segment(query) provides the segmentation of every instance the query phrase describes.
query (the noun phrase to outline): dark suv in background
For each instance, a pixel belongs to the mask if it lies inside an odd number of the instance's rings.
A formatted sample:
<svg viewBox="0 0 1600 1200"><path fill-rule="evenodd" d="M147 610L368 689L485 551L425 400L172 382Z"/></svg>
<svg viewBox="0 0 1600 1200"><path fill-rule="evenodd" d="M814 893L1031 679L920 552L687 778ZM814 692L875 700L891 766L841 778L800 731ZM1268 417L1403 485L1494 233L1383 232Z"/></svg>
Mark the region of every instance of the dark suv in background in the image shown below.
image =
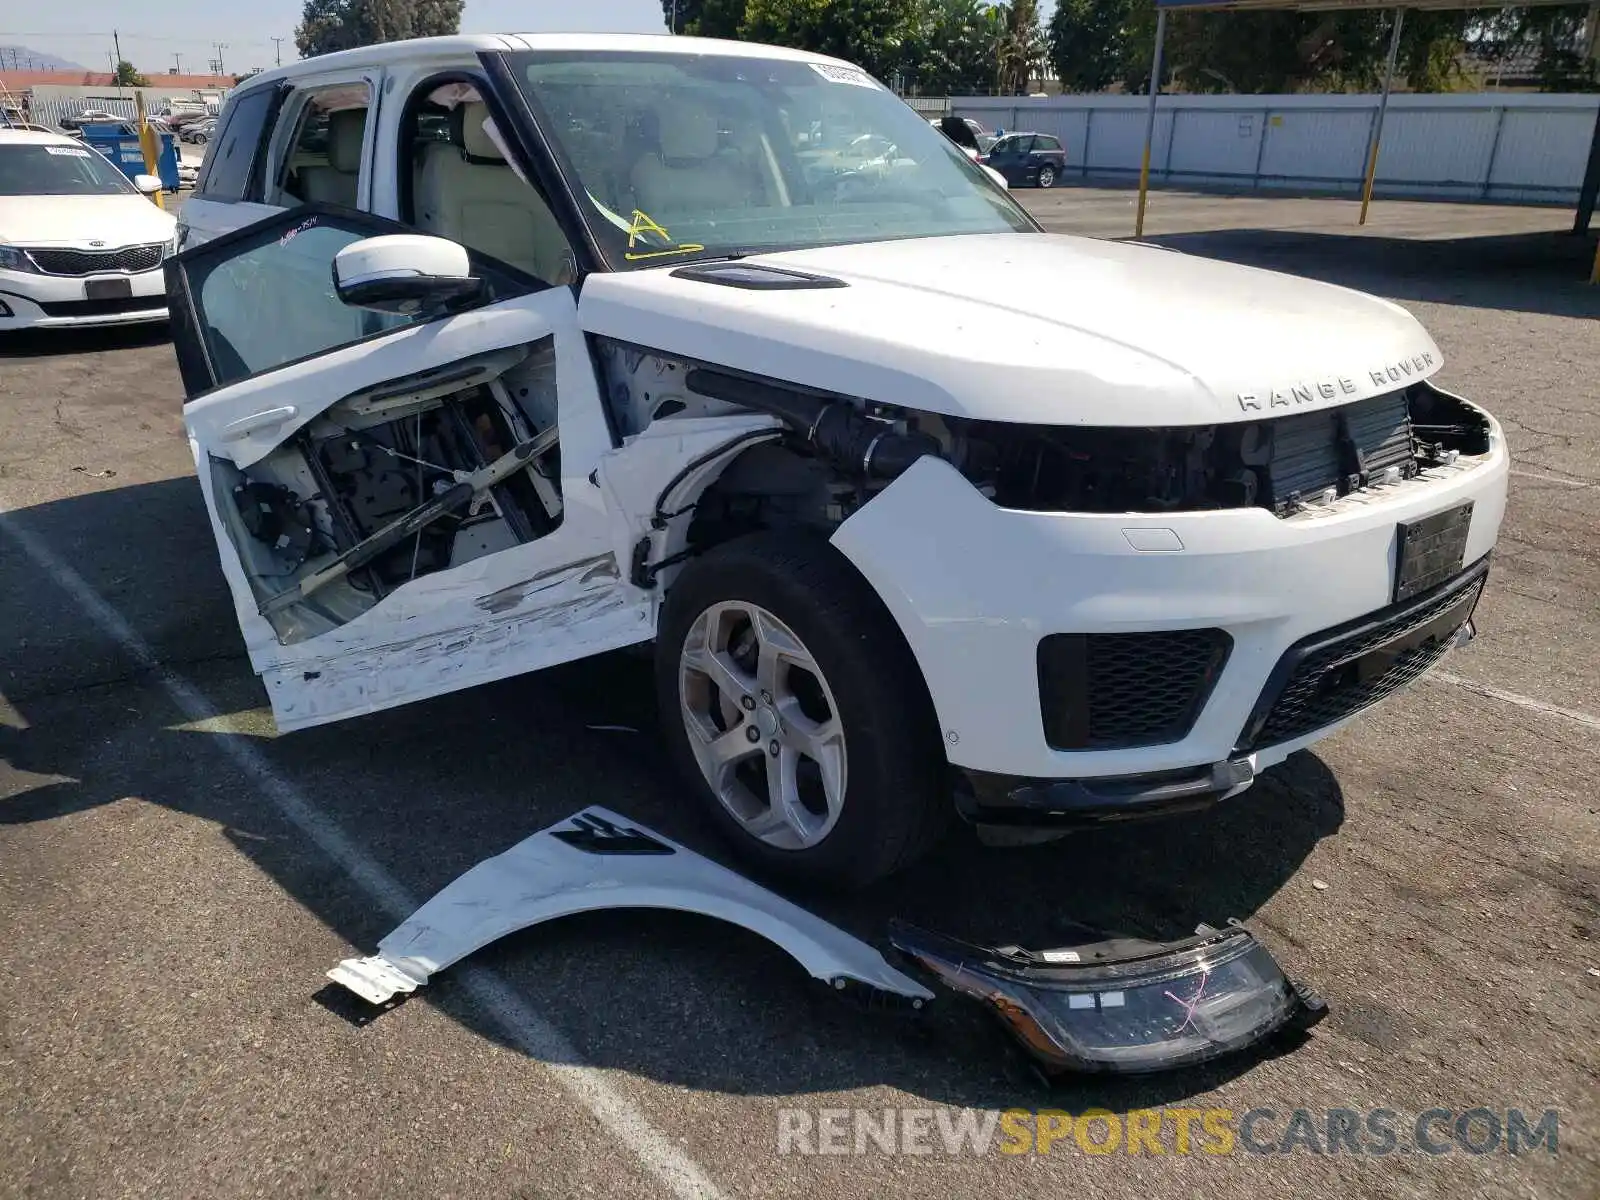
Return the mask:
<svg viewBox="0 0 1600 1200"><path fill-rule="evenodd" d="M1000 137L979 160L1003 175L1010 186L1035 186L1049 189L1066 170L1066 153L1060 140L1056 136L1039 133L1017 133Z"/></svg>

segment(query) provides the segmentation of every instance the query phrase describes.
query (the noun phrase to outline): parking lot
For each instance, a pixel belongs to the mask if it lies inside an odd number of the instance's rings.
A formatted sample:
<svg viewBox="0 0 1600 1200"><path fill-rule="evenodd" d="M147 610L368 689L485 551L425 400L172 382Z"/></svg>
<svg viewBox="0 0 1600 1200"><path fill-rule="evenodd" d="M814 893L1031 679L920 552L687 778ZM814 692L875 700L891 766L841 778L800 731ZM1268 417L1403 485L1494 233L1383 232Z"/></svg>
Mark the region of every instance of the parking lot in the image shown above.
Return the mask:
<svg viewBox="0 0 1600 1200"><path fill-rule="evenodd" d="M929 862L864 896L803 900L872 942L892 915L979 941L1049 946L1069 920L1168 938L1238 917L1330 1002L1331 1014L1297 1049L1139 1081L1084 1080L1048 1091L1009 1061L990 1027L953 1005L916 1022L839 1007L764 940L700 918L636 911L567 919L505 939L368 1024L324 995L325 969L372 946L413 907L471 865L587 804L600 803L714 854L673 788L656 738L647 662L622 655L279 738L244 655L182 434L181 392L166 331L59 334L0 342L0 1015L0 1195L35 1196L363 1195L935 1197L1421 1196L1592 1197L1600 1190L1600 344L1600 289L1582 283L1593 248L1559 235L1569 211L1382 203L1359 232L1352 202L1154 194L1146 236L1169 246L1327 279L1392 297L1422 318L1445 353L1444 383L1492 409L1512 441L1511 501L1473 644L1446 659L1441 672L1216 810L1020 850L986 849L961 830ZM1467 1153L1084 1154L1070 1138L1046 1154L779 1154L779 1110L944 1108L1275 1110L1258 1137L1275 1143L1294 1109L1490 1110L1559 1111L1559 1151ZM1129 235L1132 191L1063 188L1020 195L1053 231Z"/></svg>

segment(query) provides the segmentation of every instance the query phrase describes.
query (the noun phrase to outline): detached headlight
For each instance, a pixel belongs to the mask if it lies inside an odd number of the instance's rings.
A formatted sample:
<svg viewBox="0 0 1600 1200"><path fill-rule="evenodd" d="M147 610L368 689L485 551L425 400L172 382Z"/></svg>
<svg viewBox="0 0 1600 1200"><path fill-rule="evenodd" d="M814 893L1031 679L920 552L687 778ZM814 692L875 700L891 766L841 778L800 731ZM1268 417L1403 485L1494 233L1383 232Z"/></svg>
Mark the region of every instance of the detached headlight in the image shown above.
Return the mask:
<svg viewBox="0 0 1600 1200"><path fill-rule="evenodd" d="M0 269L31 273L38 273L36 267L23 249L12 246L0 245Z"/></svg>
<svg viewBox="0 0 1600 1200"><path fill-rule="evenodd" d="M1151 1072L1195 1064L1249 1047L1287 1027L1309 1028L1326 1014L1326 1004L1314 993L1291 982L1252 934L1239 927L1221 931L1202 926L1195 937L1166 944L1124 938L1059 950L1031 951L1016 947L983 948L896 922L889 927L891 944L950 989L987 1005L1047 1072Z"/></svg>

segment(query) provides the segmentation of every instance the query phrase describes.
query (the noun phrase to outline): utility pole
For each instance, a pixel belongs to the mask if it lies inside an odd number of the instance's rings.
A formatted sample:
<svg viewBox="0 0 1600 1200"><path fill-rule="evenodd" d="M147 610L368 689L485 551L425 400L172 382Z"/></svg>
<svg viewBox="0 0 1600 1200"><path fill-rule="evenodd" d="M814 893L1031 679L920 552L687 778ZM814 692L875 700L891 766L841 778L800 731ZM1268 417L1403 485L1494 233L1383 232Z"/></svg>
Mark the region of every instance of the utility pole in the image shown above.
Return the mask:
<svg viewBox="0 0 1600 1200"><path fill-rule="evenodd" d="M674 35L678 33L677 26L677 15L678 9L677 0L673 0L671 12L670 32Z"/></svg>
<svg viewBox="0 0 1600 1200"><path fill-rule="evenodd" d="M120 44L118 31L114 29L113 34L116 61L120 65L122 58L120 50Z"/></svg>
<svg viewBox="0 0 1600 1200"><path fill-rule="evenodd" d="M217 52L216 65L217 68L216 73L220 75L224 74L222 51L229 47L226 43L216 42L214 46Z"/></svg>
<svg viewBox="0 0 1600 1200"><path fill-rule="evenodd" d="M275 56L276 60L275 65L281 67L281 44L284 38L275 36L270 39L275 43Z"/></svg>
<svg viewBox="0 0 1600 1200"><path fill-rule="evenodd" d="M174 57L176 72L181 75L182 73L181 58L181 54L175 51L173 57Z"/></svg>

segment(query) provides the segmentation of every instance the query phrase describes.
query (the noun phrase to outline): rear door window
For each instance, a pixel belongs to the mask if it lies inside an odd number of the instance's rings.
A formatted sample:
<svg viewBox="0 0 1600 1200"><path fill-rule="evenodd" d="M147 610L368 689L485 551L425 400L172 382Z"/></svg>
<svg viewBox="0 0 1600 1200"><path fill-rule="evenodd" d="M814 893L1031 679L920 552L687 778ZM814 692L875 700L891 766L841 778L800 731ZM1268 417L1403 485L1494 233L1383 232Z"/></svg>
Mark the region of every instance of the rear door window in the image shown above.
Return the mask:
<svg viewBox="0 0 1600 1200"><path fill-rule="evenodd" d="M310 202L357 208L367 119L371 98L370 88L364 81L320 88L290 96L283 108L286 117L296 123L292 138L284 150L266 198L267 202L287 207Z"/></svg>
<svg viewBox="0 0 1600 1200"><path fill-rule="evenodd" d="M225 124L220 125L212 151L207 154L195 194L203 199L218 201L260 200L260 173L258 169L264 154L264 133L276 109L280 93L277 88L263 87L239 98L229 106Z"/></svg>

